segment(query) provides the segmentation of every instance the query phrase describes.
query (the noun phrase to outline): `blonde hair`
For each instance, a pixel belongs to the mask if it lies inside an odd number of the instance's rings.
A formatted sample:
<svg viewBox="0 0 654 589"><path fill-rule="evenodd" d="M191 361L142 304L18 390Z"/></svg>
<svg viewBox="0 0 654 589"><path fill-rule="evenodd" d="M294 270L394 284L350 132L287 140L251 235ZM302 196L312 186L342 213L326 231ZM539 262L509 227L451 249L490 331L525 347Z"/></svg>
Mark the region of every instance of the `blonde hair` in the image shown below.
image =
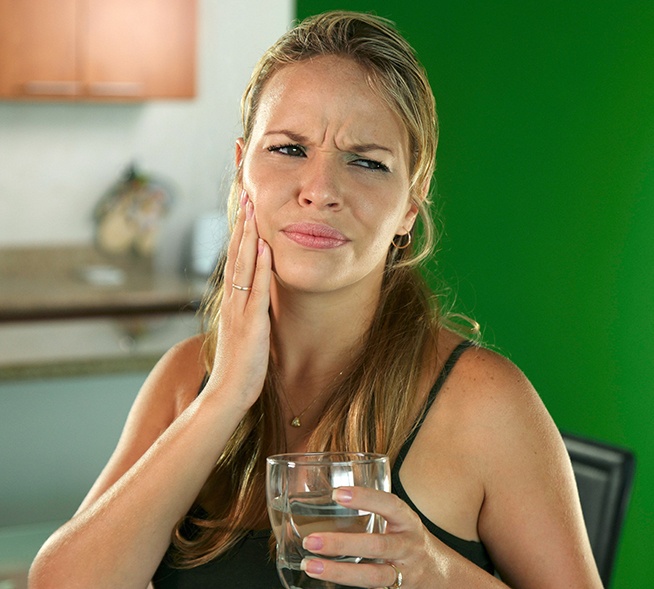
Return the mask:
<svg viewBox="0 0 654 589"><path fill-rule="evenodd" d="M435 231L429 208L428 188L434 171L438 132L434 98L425 72L408 43L397 33L391 22L373 15L341 11L335 11L308 18L283 35L263 56L255 68L242 100L243 139L247 148L266 83L284 66L315 57L337 55L353 60L365 70L369 84L400 118L408 132L410 156L410 197L419 208L420 230L412 230L412 243L404 249L389 246L380 301L371 325L353 355L350 367L341 380L332 385L325 410L307 444L311 450L370 451L387 453L394 459L414 423L415 401L426 350L435 349L438 314L431 295L417 266L432 250ZM185 537L182 521L176 528L173 541L178 566L189 567L205 563L228 550L265 515L265 456L286 451L277 373L272 359L261 396L238 426L218 461L205 487L222 498L222 510L202 518L188 516L187 520L197 528L192 538ZM212 286L203 306L206 323L205 360L208 373L212 368L223 290L224 258L212 277ZM229 199L232 220L240 184L240 170L234 180Z"/></svg>

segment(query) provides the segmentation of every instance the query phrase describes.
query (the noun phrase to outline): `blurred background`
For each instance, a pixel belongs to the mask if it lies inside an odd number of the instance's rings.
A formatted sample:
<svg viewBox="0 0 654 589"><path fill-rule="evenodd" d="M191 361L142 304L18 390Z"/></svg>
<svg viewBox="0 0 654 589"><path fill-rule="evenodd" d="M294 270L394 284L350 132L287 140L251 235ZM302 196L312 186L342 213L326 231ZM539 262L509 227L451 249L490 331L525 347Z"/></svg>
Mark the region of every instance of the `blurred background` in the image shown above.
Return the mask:
<svg viewBox="0 0 654 589"><path fill-rule="evenodd" d="M0 314L0 491L0 561L17 569L40 537L72 513L112 450L131 401L162 346L198 328L191 308L204 284L203 262L197 262L198 251L216 246L208 235L221 233L221 213L237 135L239 96L260 53L295 19L334 8L371 11L394 20L425 64L436 96L442 132L433 195L442 230L438 252L427 269L433 285L455 309L481 322L485 342L516 362L532 380L560 429L632 449L637 455L636 478L611 587L618 588L650 587L654 572L652 531L654 527L654 361L654 4L648 0L488 1L300 0L275 2L198 0L194 88L188 97L96 98L10 97L0 101ZM152 183L164 186L173 203L158 219L156 246L142 254L97 253L97 206L133 162ZM48 252L81 260L58 274L75 277L81 312L51 272ZM58 303L47 312L26 305L34 291L59 293ZM57 350L41 350L34 335L48 329ZM147 285L132 284L133 267L149 277ZM25 291L25 275L34 286ZM0 21L0 66L3 48ZM54 92L37 86L32 92Z"/></svg>

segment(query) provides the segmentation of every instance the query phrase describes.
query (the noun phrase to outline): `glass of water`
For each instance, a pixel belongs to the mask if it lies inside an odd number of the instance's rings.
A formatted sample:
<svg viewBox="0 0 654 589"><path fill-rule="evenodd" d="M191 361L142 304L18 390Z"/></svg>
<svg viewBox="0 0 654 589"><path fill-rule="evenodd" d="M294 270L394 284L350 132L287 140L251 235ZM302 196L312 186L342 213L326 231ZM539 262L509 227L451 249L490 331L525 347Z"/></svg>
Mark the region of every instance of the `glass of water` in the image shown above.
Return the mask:
<svg viewBox="0 0 654 589"><path fill-rule="evenodd" d="M342 486L361 486L391 492L389 457L380 454L343 452L280 454L267 458L266 488L268 512L277 543L277 568L285 589L337 589L340 585L311 578L299 569L302 559L316 556L302 548L302 539L313 532L335 532L383 533L386 524L382 517L370 512L347 508L332 501L332 490ZM348 562L358 562L363 559L356 555L342 555L331 559Z"/></svg>

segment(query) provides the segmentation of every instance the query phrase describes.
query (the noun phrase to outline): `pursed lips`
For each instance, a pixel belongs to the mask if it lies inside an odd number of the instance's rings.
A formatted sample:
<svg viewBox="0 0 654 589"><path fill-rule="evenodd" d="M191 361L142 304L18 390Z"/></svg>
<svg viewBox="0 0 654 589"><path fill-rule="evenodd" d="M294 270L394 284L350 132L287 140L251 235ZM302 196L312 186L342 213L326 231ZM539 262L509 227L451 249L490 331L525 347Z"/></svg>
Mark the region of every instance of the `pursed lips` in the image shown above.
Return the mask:
<svg viewBox="0 0 654 589"><path fill-rule="evenodd" d="M329 225L309 223L295 223L287 226L282 230L283 234L291 240L303 246L316 249L329 249L339 247L350 241L348 238L339 231Z"/></svg>

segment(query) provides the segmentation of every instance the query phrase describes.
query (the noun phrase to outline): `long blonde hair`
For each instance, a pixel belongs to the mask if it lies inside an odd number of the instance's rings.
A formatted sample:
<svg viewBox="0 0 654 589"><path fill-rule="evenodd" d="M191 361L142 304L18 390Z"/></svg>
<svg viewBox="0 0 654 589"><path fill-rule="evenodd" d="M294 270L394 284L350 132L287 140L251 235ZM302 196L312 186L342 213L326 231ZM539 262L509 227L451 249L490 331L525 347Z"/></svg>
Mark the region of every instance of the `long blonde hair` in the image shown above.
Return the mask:
<svg viewBox="0 0 654 589"><path fill-rule="evenodd" d="M337 10L304 20L280 38L263 56L254 71L242 99L243 136L246 151L256 117L263 89L275 73L287 65L317 56L336 55L352 59L365 70L369 84L402 120L409 134L411 199L418 206L419 228L412 230L412 242L405 248L389 247L380 300L370 327L355 350L349 370L328 392L326 408L308 442L310 450L343 450L384 452L395 458L414 423L416 397L426 350L435 350L438 313L418 267L419 262L430 254L434 240L434 225L430 214L428 188L434 169L438 133L434 98L424 70L417 60L414 51L387 20L371 15ZM225 552L265 516L264 478L266 456L287 450L279 400L279 384L273 360L260 397L237 427L204 487L221 496L222 507L218 513L186 518L197 528L191 539L183 533L184 521L178 524L173 539L178 567L190 567L204 563ZM208 373L212 368L223 290L223 258L212 278L212 286L203 306L206 325L205 360ZM230 216L232 220L240 184L240 170L235 176L230 195Z"/></svg>

